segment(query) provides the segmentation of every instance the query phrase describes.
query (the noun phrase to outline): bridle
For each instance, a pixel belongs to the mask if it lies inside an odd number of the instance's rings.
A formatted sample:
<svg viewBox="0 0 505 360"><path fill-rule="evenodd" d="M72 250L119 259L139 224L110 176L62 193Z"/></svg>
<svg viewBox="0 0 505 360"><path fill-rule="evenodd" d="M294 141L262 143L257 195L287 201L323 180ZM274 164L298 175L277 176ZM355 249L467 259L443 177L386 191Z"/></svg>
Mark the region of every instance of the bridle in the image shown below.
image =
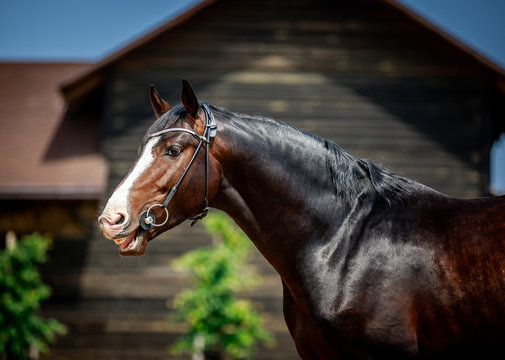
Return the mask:
<svg viewBox="0 0 505 360"><path fill-rule="evenodd" d="M139 220L141 229L148 231L155 227L161 227L168 221L169 215L167 207L174 196L188 171L192 165L201 148L205 145L205 195L202 213L190 218L194 222L190 225L194 225L198 220L202 219L207 215L209 208L208 193L209 171L209 152L210 138L216 137L217 129L217 125L209 104L203 103L199 103L205 115L205 128L202 136L191 130L183 128L171 128L162 130L152 134L148 138L153 138L169 132L185 132L196 138L199 142L188 164L177 182L172 188L163 203L157 203L152 205L145 211L141 215ZM163 222L158 223L152 209L160 206L164 211L166 216Z"/></svg>

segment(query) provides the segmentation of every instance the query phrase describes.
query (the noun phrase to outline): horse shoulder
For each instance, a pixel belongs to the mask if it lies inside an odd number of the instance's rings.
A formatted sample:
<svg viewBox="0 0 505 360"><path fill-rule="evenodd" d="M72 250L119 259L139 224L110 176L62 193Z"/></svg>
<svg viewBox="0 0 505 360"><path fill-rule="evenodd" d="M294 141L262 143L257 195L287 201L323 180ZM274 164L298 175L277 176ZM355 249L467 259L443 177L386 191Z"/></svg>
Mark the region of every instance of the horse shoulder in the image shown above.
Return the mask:
<svg viewBox="0 0 505 360"><path fill-rule="evenodd" d="M351 223L359 225L351 228L344 223L345 231L338 231L332 239L315 251L309 261L312 265L310 288L311 299L309 307L310 320L319 328L327 330L323 334L330 343L356 344L355 352L365 349L371 353L404 356L416 356L418 351L416 300L417 294L432 281L433 252L429 245L420 241L421 233L414 223L419 215L419 206L416 204L407 211L403 205L388 209L384 203L381 208L369 208L365 215L353 218Z"/></svg>
<svg viewBox="0 0 505 360"><path fill-rule="evenodd" d="M415 325L415 316L414 302L417 284L416 279L420 273L427 272L422 264L430 256L421 250L407 246L396 249L391 238L371 235L366 239L353 239L359 243L339 259L320 259L321 264L316 274L311 275L310 301L305 312L299 306L297 310L302 314L297 317L305 324L302 328L316 327L326 342L339 347L339 351L358 358L364 354L376 356L382 355L415 356L417 352L417 335ZM404 259L412 259L410 263Z"/></svg>

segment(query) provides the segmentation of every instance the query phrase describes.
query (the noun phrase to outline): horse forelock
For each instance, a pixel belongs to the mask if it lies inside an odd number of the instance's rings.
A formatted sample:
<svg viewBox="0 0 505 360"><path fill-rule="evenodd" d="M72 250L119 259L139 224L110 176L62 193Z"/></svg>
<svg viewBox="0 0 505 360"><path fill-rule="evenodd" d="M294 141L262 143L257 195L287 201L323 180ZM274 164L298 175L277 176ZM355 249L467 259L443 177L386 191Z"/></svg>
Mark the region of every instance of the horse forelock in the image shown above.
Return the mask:
<svg viewBox="0 0 505 360"><path fill-rule="evenodd" d="M150 135L162 130L166 129L170 127L177 121L185 117L186 112L183 106L180 104L175 106L170 110L165 113L154 122L149 128L144 136L143 140L139 148L138 153L141 154L143 149L150 138Z"/></svg>

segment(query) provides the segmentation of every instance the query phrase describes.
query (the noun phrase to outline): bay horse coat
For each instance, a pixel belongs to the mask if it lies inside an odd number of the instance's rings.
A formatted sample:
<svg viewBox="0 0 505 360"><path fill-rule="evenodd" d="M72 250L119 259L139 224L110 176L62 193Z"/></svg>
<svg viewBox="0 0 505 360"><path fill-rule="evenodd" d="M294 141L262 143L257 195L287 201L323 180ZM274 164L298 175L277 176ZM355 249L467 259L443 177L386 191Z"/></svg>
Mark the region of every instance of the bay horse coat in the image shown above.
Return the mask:
<svg viewBox="0 0 505 360"><path fill-rule="evenodd" d="M486 358L500 354L505 343L505 197L463 200L452 198L382 168L369 161L355 158L332 143L285 124L263 117L238 114L216 106L200 103L187 81L183 80L182 105L171 107L151 88L151 100L157 119L148 131L140 148L138 160L110 198L99 220L104 235L118 244L121 255L141 255L146 251L148 242L161 233L194 216L204 217L209 206L223 210L235 220L280 275L284 292L284 317L302 359L407 359Z"/></svg>

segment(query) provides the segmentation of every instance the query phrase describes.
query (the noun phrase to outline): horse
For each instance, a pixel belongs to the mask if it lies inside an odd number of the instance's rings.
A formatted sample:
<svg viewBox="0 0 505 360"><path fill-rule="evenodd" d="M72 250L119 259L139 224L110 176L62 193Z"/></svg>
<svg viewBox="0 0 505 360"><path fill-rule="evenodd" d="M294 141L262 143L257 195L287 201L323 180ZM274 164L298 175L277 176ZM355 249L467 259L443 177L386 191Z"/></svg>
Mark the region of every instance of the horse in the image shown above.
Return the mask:
<svg viewBox="0 0 505 360"><path fill-rule="evenodd" d="M143 256L150 240L188 219L198 220L204 217L210 207L222 210L235 221L279 274L283 288L283 310L286 323L300 357L304 359L432 359L490 357L498 353L505 340L505 197L466 199L452 198L364 159L357 159L329 141L270 118L235 113L221 107L199 102L188 80L182 79L182 104L171 107L151 85L150 96L156 119L145 135L136 162L108 200L98 223L103 234L118 245L122 256Z"/></svg>

